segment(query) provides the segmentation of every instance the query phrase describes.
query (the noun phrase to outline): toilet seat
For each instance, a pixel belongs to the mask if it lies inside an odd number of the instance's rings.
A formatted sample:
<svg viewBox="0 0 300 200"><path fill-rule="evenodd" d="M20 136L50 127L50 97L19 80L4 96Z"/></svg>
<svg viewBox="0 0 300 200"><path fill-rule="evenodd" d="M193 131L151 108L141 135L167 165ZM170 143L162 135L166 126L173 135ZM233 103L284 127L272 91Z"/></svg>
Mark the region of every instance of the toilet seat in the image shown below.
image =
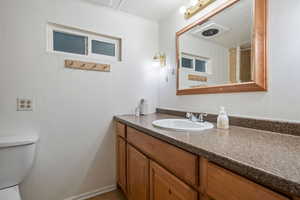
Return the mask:
<svg viewBox="0 0 300 200"><path fill-rule="evenodd" d="M21 199L18 186L14 186L14 187L7 188L0 190L0 200L21 200Z"/></svg>

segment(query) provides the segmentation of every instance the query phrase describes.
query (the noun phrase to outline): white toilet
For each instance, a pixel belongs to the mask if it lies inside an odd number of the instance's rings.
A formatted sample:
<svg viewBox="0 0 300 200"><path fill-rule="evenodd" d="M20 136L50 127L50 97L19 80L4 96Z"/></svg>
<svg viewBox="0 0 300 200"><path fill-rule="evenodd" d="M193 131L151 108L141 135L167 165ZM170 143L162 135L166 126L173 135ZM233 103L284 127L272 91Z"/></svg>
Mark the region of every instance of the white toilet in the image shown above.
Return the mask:
<svg viewBox="0 0 300 200"><path fill-rule="evenodd" d="M0 136L0 200L21 200L18 186L23 180L28 173L32 166L34 158L35 152L36 142L38 141L38 137L36 135L32 136Z"/></svg>

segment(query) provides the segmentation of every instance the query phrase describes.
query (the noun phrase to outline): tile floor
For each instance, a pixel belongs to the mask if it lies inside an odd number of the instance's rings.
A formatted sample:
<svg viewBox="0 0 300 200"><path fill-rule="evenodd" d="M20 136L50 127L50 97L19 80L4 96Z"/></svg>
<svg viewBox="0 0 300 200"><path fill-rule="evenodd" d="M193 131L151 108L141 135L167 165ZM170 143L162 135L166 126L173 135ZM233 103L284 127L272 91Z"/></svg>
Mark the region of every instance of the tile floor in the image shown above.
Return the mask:
<svg viewBox="0 0 300 200"><path fill-rule="evenodd" d="M126 199L122 193L118 190L116 190L105 194L103 194L99 196L89 199L87 200L126 200Z"/></svg>

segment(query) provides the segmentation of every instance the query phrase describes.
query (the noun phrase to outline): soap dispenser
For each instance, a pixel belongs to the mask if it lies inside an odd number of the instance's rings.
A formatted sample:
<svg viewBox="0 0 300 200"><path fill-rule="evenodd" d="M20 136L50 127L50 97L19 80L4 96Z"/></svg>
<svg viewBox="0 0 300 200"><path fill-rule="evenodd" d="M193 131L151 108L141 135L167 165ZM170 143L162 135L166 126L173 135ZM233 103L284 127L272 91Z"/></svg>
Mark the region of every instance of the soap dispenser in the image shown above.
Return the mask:
<svg viewBox="0 0 300 200"><path fill-rule="evenodd" d="M224 107L220 107L220 110L217 121L217 128L222 129L229 129L229 119Z"/></svg>
<svg viewBox="0 0 300 200"><path fill-rule="evenodd" d="M139 104L140 108L140 113L141 115L145 115L148 114L148 109L149 105L148 107L148 101L145 99L141 99L140 102L140 106Z"/></svg>

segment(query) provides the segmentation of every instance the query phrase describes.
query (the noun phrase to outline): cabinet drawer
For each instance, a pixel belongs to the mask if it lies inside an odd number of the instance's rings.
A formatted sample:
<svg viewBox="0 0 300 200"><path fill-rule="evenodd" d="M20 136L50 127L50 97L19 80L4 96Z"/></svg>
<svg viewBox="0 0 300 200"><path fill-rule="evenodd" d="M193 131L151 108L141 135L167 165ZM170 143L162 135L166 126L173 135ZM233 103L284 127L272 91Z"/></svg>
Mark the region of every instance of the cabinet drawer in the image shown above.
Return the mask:
<svg viewBox="0 0 300 200"><path fill-rule="evenodd" d="M197 200L197 192L174 176L154 162L152 160L150 163L150 200L173 200L171 199L178 200Z"/></svg>
<svg viewBox="0 0 300 200"><path fill-rule="evenodd" d="M126 126L123 124L119 122L117 122L116 125L116 129L117 135L121 137L126 138L126 133L125 135L126 130Z"/></svg>
<svg viewBox="0 0 300 200"><path fill-rule="evenodd" d="M206 191L209 196L213 199L218 200L288 200L288 198L276 193L253 182L233 173L218 166L209 162L208 161L207 170L207 187Z"/></svg>
<svg viewBox="0 0 300 200"><path fill-rule="evenodd" d="M198 185L197 156L187 152L174 146L154 138L127 126L127 140L132 144L142 151L147 155L175 174L175 175L184 180L188 183L194 185Z"/></svg>

